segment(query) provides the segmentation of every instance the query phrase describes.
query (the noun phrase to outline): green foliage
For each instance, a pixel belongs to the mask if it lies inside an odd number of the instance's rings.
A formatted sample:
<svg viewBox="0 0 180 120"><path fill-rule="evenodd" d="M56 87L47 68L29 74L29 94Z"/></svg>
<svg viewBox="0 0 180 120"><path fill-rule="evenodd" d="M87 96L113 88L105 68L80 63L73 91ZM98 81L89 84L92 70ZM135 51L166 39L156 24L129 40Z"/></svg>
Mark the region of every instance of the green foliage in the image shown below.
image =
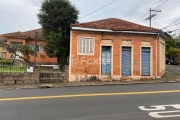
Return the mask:
<svg viewBox="0 0 180 120"><path fill-rule="evenodd" d="M168 52L169 52L170 55L174 56L178 56L180 52L180 49L178 48L176 48L170 47Z"/></svg>
<svg viewBox="0 0 180 120"><path fill-rule="evenodd" d="M6 60L0 60L0 64L5 65L9 65L13 63L9 60L5 59Z"/></svg>
<svg viewBox="0 0 180 120"><path fill-rule="evenodd" d="M73 4L68 0L43 0L39 14L37 15L39 20L39 23L42 25L43 29L43 33L45 37L45 38L50 35L48 34L52 31L56 32L56 34L59 30L60 29L64 30L68 30L70 26L70 24L75 23L77 22L79 12Z"/></svg>
<svg viewBox="0 0 180 120"><path fill-rule="evenodd" d="M65 64L67 64L66 58L67 58L69 54L70 38L70 24L76 23L77 21L79 12L73 4L68 0L44 0L42 3L40 11L38 15L39 22L41 25L43 29L43 34L46 41L46 46L45 44L44 49L46 53L49 57L57 57L57 60L60 65L61 70Z"/></svg>
<svg viewBox="0 0 180 120"><path fill-rule="evenodd" d="M171 40L166 40L166 56L169 58L175 58L180 54L180 50L179 45L180 43L175 41L175 39L169 39Z"/></svg>
<svg viewBox="0 0 180 120"><path fill-rule="evenodd" d="M25 67L21 67L13 66L8 66L4 65L3 68L1 65L0 70L0 72L24 72L25 71Z"/></svg>
<svg viewBox="0 0 180 120"><path fill-rule="evenodd" d="M44 49L48 56L53 57L58 57L58 60L60 64L60 68L63 69L63 66L68 62L66 61L69 54L69 47L70 45L69 40L66 40L70 37L68 36L67 36L66 32L61 30L60 29L58 33L52 32L50 34L46 40L46 46L45 44Z"/></svg>
<svg viewBox="0 0 180 120"><path fill-rule="evenodd" d="M26 45L22 45L14 46L7 44L3 42L0 42L0 47L2 47L2 48L7 50L9 53L13 53L15 55L14 60L16 56L17 56L25 61L25 62L30 63L29 59L30 61L30 55L34 55L35 53L35 51L30 48L30 47ZM18 54L17 53L19 50L22 54L22 56L21 56Z"/></svg>
<svg viewBox="0 0 180 120"><path fill-rule="evenodd" d="M19 51L22 53L23 57L24 58L28 60L29 62L30 58L30 55L34 55L35 53L35 52L30 46L26 45L22 45L19 47Z"/></svg>
<svg viewBox="0 0 180 120"><path fill-rule="evenodd" d="M179 49L180 47L180 42L178 41L177 40L176 45Z"/></svg>

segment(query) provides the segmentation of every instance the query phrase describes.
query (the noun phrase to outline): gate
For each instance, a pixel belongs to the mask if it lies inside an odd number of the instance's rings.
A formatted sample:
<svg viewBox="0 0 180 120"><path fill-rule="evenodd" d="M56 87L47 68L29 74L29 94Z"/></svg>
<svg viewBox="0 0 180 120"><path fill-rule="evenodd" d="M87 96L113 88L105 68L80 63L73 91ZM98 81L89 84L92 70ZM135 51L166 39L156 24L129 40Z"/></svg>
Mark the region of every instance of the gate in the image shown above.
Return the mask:
<svg viewBox="0 0 180 120"><path fill-rule="evenodd" d="M63 72L57 72L43 71L45 72L40 72L40 83L45 83L58 82L63 82Z"/></svg>

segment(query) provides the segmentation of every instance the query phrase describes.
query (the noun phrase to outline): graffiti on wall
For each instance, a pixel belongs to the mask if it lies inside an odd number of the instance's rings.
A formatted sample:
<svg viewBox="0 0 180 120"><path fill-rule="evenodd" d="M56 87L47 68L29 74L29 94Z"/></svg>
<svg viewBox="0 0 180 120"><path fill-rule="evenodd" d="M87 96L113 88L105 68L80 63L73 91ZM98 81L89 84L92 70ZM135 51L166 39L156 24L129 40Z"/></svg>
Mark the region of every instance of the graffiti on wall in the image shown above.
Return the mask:
<svg viewBox="0 0 180 120"><path fill-rule="evenodd" d="M74 55L73 54L72 59L71 65L75 67L77 71L76 70L75 78L76 80L74 81L86 81L90 79L88 78L95 77L93 76L99 77L95 75L90 75L92 68L94 69L98 69L97 64L100 62L97 60L91 59L87 56L81 55Z"/></svg>

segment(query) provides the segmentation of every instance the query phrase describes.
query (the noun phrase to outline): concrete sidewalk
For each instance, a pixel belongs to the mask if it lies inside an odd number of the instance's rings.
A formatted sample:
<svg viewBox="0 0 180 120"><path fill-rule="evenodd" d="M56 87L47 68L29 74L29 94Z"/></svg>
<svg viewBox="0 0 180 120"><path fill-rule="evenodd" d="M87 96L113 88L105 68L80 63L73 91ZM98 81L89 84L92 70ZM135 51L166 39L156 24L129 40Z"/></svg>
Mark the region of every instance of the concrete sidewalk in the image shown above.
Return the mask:
<svg viewBox="0 0 180 120"><path fill-rule="evenodd" d="M21 85L6 85L0 86L0 89L27 89L44 88L52 88L69 87L86 86L95 86L112 85L122 85L139 84L145 84L162 83L176 83L180 82L180 78L179 80L167 80L169 81L165 80L158 79L156 80L149 80L133 81L115 81L101 82L97 81L99 82L76 82L70 83L70 82L54 83L38 84Z"/></svg>
<svg viewBox="0 0 180 120"><path fill-rule="evenodd" d="M176 66L168 65L166 67L166 72L161 79L156 79L142 80L136 81L138 80L132 81L113 81L103 82L97 81L81 82L72 82L74 83L66 82L57 83L37 84L20 85L0 85L0 89L21 89L44 88L53 88L64 87L68 87L85 86L94 86L111 85L121 85L138 84L144 84L161 83L173 83L180 82L180 66Z"/></svg>

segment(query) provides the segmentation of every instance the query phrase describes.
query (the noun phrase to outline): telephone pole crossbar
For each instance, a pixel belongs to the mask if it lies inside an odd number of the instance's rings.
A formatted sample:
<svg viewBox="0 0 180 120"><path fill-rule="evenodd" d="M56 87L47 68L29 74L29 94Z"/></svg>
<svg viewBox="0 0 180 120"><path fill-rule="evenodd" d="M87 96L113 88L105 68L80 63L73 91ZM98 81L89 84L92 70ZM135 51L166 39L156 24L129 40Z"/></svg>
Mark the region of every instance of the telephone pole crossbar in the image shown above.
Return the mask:
<svg viewBox="0 0 180 120"><path fill-rule="evenodd" d="M149 20L150 22L150 28L151 26L151 19L156 16L156 14L152 14L151 12L153 11L154 12L161 12L161 10L152 10L151 7L149 11L150 11L150 16L144 20Z"/></svg>

